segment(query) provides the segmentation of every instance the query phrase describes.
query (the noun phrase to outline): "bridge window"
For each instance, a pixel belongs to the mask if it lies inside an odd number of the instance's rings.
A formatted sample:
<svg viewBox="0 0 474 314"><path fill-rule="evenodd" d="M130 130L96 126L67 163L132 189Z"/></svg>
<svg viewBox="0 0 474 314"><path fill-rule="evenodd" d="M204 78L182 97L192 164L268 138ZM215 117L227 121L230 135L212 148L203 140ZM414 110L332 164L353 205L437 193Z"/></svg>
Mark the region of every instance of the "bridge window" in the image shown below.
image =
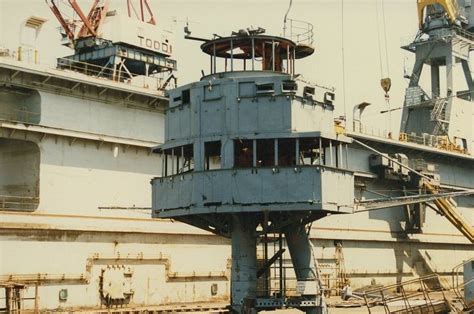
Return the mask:
<svg viewBox="0 0 474 314"><path fill-rule="evenodd" d="M205 159L205 170L212 170L221 169L221 142L219 141L213 141L211 142L206 142L204 146L205 156L204 161Z"/></svg>
<svg viewBox="0 0 474 314"><path fill-rule="evenodd" d="M274 143L275 143L274 139L260 139L262 140L257 140L257 162L256 166L259 167L271 167L275 166L275 147Z"/></svg>
<svg viewBox="0 0 474 314"><path fill-rule="evenodd" d="M253 140L243 140L239 139L234 141L234 167L239 168L248 168L253 167L253 157L254 153L253 144Z"/></svg>
<svg viewBox="0 0 474 314"><path fill-rule="evenodd" d="M288 80L290 81L283 81L282 84L282 93L287 94L295 94L296 92L298 87L296 82L294 81Z"/></svg>
<svg viewBox="0 0 474 314"><path fill-rule="evenodd" d="M256 91L257 95L271 95L275 93L274 87L274 83L265 83L261 84L256 84Z"/></svg>
<svg viewBox="0 0 474 314"><path fill-rule="evenodd" d="M286 167L287 166L292 166L296 165L296 139L279 139L277 140L278 144L278 166Z"/></svg>
<svg viewBox="0 0 474 314"><path fill-rule="evenodd" d="M320 138L301 138L300 141L300 164L307 165L311 165L324 164L323 159L324 159L322 147L320 147Z"/></svg>
<svg viewBox="0 0 474 314"><path fill-rule="evenodd" d="M186 145L168 149L163 151L162 160L162 172L163 176L170 176L183 173L189 172L194 170L193 144L188 144L190 145Z"/></svg>
<svg viewBox="0 0 474 314"><path fill-rule="evenodd" d="M184 90L183 90L181 94L181 98L182 104L189 104L190 102L190 90L188 89Z"/></svg>
<svg viewBox="0 0 474 314"><path fill-rule="evenodd" d="M337 141L333 141L329 139L316 137L312 138L293 138L271 139L241 140L234 140L234 166L238 168L265 167L292 167L298 165L306 166L321 165L342 168L347 164L347 146Z"/></svg>

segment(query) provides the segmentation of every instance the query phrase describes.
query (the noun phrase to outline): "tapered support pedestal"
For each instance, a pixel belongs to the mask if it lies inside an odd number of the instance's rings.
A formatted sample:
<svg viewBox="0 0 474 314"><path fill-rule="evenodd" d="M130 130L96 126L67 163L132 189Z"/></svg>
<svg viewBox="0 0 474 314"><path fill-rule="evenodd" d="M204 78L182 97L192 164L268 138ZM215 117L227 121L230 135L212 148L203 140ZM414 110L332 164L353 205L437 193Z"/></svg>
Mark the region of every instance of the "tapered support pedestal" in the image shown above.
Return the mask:
<svg viewBox="0 0 474 314"><path fill-rule="evenodd" d="M304 225L291 225L285 229L284 233L297 279L300 285L304 287L302 297L306 300L315 301L315 307L301 308L303 310L307 313L314 314L323 314L327 313L327 310L321 285L319 278L316 259L313 253L312 247Z"/></svg>
<svg viewBox="0 0 474 314"><path fill-rule="evenodd" d="M231 287L231 306L234 313L255 313L255 302L257 294L257 271L255 222L249 216L241 215L233 217L232 235L232 264Z"/></svg>

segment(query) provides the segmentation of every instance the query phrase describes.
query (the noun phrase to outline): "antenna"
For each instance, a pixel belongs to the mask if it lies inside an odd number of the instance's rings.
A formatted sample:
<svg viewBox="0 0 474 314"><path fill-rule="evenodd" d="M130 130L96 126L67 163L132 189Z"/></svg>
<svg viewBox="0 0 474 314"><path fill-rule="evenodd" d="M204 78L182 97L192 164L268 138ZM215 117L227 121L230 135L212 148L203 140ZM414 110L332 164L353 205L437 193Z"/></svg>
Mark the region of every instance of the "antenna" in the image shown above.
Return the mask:
<svg viewBox="0 0 474 314"><path fill-rule="evenodd" d="M285 14L284 19L283 35L285 38L286 34L286 30L287 26L286 28L287 18L289 13L292 7L292 4L293 0L290 0L289 6Z"/></svg>

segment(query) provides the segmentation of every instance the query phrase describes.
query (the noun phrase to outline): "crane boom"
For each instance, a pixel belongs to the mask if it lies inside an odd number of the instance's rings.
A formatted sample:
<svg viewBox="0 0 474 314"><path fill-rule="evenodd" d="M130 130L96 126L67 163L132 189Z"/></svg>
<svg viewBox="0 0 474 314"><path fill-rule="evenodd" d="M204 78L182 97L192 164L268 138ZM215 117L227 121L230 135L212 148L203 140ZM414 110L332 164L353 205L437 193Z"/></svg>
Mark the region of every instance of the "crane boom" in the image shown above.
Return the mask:
<svg viewBox="0 0 474 314"><path fill-rule="evenodd" d="M67 36L71 41L75 39L75 35L73 30L71 29L70 25L63 17L59 9L54 1L55 0L50 0L50 2L47 1L49 0L45 0L46 3L53 13L60 23L64 30Z"/></svg>

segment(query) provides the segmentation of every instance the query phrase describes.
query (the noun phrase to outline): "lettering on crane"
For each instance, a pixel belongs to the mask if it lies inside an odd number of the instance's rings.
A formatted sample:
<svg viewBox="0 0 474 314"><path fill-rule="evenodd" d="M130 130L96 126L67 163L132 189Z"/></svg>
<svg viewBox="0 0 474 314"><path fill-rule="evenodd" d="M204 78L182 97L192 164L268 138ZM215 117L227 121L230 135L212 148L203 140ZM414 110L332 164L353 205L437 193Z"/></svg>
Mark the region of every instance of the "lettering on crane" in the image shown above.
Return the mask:
<svg viewBox="0 0 474 314"><path fill-rule="evenodd" d="M138 35L137 37L140 39L140 46L146 48L154 50L159 52L166 53L171 53L171 47L172 46L167 43L160 43L160 41L154 40L153 39Z"/></svg>

